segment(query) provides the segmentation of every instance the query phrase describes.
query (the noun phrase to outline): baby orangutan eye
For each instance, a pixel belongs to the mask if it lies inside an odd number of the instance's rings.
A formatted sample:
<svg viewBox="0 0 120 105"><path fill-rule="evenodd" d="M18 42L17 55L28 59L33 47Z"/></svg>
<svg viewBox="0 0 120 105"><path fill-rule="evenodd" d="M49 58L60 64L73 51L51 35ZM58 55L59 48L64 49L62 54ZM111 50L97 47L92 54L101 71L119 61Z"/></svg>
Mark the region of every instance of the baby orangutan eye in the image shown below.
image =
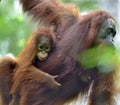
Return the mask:
<svg viewBox="0 0 120 105"><path fill-rule="evenodd" d="M38 50L43 50L44 46L41 44L38 45Z"/></svg>

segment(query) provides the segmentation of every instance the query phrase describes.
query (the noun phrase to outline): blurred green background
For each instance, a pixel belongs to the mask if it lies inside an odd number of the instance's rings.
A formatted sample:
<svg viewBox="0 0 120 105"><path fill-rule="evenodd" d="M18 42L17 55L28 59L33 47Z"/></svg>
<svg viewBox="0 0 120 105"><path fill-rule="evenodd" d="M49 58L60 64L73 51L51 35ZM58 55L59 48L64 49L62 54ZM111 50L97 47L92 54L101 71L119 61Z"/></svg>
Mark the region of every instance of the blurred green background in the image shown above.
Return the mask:
<svg viewBox="0 0 120 105"><path fill-rule="evenodd" d="M19 4L19 0L1 0L0 5L0 57L4 56L8 54L10 55L17 56L21 51L24 48L26 41L31 34L31 33L35 28L36 26L31 23L29 18L22 12L21 5ZM62 2L67 3L75 3L78 7L79 8L81 13L86 13L93 10L100 9L104 9L112 13L116 18L116 19L119 18L119 12L118 14L119 4L119 0L84 0L62 0ZM117 39L119 39L118 37ZM109 8L110 7L112 8Z"/></svg>

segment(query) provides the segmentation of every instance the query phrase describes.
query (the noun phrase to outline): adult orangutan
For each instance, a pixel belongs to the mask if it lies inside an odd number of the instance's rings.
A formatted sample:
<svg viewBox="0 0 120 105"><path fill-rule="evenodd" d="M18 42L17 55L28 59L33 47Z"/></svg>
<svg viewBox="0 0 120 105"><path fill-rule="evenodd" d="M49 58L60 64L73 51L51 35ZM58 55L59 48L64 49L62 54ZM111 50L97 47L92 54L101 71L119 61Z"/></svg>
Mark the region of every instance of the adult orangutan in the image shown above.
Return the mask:
<svg viewBox="0 0 120 105"><path fill-rule="evenodd" d="M102 47L107 47L105 48L111 47L114 56L115 52L114 41L113 39L116 33L115 21L113 17L108 13L104 11L94 11L88 14L83 16L79 16L79 13L75 7L69 5L65 5L59 2L59 0L20 0L24 11L28 13L37 22L41 21L41 24L50 27L54 26L54 30L56 34L59 38L59 40L57 40L56 47L49 56L45 62L41 62L36 59L34 65L39 68L52 75L59 75L56 79L57 82L61 83L61 88L57 90L53 90L42 84L34 82L30 82L29 80L25 81L23 85L21 85L19 93L21 97L17 97L18 101L17 105L62 105L66 104L70 101L73 101L79 94L83 95L87 93L89 89L90 84L92 84L92 88L89 96L88 105L115 105L114 92L115 92L114 77L116 72L114 66L105 72L104 73L104 68L106 68L106 65L100 65L99 63L101 59L101 55L102 51ZM81 61L81 56L85 52L95 47L97 50L95 53L96 61L94 66L90 67L85 67ZM112 56L108 58L112 61ZM23 78L27 78L25 74ZM98 49L101 49L99 53Z"/></svg>
<svg viewBox="0 0 120 105"><path fill-rule="evenodd" d="M94 11L88 14L83 16L79 16L79 13L74 6L66 5L62 4L57 0L20 0L24 11L28 13L36 22L40 21L42 25L49 26L54 26L54 30L56 34L60 39L57 42L56 49L54 50L46 61L41 63L37 59L34 64L37 68L41 68L52 75L59 75L57 81L63 85L59 90L55 91L35 82L31 83L30 84L28 80L22 87L20 93L21 94L20 105L61 105L65 104L69 101L71 101L76 98L80 94L84 94L88 92L90 84L92 83L92 89L90 94L89 99L88 105L115 105L114 94L114 82L115 68L113 65L106 73L103 69L108 68L104 65L99 63L101 59L101 55L102 51L95 51L97 53L95 65L89 68L83 66L79 58L84 52L92 48L100 49L102 50L102 47L108 47L108 46L112 47L113 56L115 54L114 41L113 39L116 33L115 21L113 17L108 13L104 11ZM112 56L108 58L112 61Z"/></svg>
<svg viewBox="0 0 120 105"><path fill-rule="evenodd" d="M55 47L56 37L54 31L53 33L50 29L44 28L46 29L43 28L39 29L35 32L33 34L29 40L25 48L24 49L16 59L13 59L9 57L5 57L1 59L0 60L0 79L1 83L0 84L0 88L1 102L2 105L8 105L10 101L11 101L10 105L16 104L17 100L18 92L21 84L24 84L24 81L28 81L26 80L37 82L46 84L49 88L55 89L60 87L60 84L58 83L54 80L57 76L53 76L46 73L39 69L38 69L33 65L36 58L40 61L42 62L46 60L48 57L48 56L54 48ZM11 97L10 92L11 84L12 86L12 88L11 93L13 97ZM11 80L13 79L13 85L11 81ZM29 53L29 54L26 53L30 52ZM24 77L25 74L25 79ZM14 74L15 72L15 76ZM11 100L12 98L12 102Z"/></svg>

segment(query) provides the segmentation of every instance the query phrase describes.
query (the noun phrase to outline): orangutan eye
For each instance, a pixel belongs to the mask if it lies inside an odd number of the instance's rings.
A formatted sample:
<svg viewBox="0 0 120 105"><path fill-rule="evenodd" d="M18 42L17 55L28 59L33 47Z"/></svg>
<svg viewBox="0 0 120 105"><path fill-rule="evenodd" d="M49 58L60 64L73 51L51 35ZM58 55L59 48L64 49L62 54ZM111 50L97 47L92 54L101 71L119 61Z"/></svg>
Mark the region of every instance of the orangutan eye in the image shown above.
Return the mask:
<svg viewBox="0 0 120 105"><path fill-rule="evenodd" d="M44 48L43 44L39 44L38 46L38 50L41 50L39 51L44 50Z"/></svg>
<svg viewBox="0 0 120 105"><path fill-rule="evenodd" d="M107 30L107 34L110 35L112 35L112 37L115 37L116 33L116 30L113 28L108 28Z"/></svg>

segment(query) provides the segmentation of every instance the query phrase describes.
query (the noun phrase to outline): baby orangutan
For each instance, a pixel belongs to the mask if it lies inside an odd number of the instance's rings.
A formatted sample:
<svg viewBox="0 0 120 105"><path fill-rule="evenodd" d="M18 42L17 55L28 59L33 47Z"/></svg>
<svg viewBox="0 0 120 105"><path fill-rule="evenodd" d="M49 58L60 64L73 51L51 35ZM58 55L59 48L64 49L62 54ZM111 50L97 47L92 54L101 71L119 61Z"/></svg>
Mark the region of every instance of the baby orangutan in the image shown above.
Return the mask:
<svg viewBox="0 0 120 105"><path fill-rule="evenodd" d="M21 84L26 80L30 80L31 82L34 81L42 83L46 83L49 87L53 88L57 88L61 85L54 80L57 76L53 76L48 74L48 73L43 72L43 71L36 68L33 64L36 57L41 61L42 61L46 60L50 52L54 47L56 39L54 38L56 38L55 33L54 33L48 29L39 29L38 31L34 33L28 42L26 47L23 51L17 58L16 60L17 64L13 79L13 81L14 81L12 86L11 93L13 93L19 88L20 84Z"/></svg>
<svg viewBox="0 0 120 105"><path fill-rule="evenodd" d="M55 89L60 87L62 85L55 81L55 78L58 76L53 76L37 68L33 65L36 58L42 62L42 61L46 60L51 50L54 48L56 39L55 33L53 33L50 29L46 29L42 28L40 29L39 29L34 33L33 34L29 40L26 46L19 56L15 59L14 59L7 57L1 59L0 62L0 76L5 77L3 78L0 77L0 81L3 81L1 80L5 79L4 82L0 83L0 85L2 85L2 88L0 87L1 96L2 100L2 105L8 105L8 102L7 104L5 103L9 100L7 99L11 100L11 96L9 95L9 91L13 96L17 97L13 94L16 94L17 91L19 91L21 85L27 80L31 81L30 82L34 81L35 82L44 83L49 87ZM8 88L7 91L8 94L6 94L6 92L5 88ZM3 86L7 86L8 84L8 87L3 87ZM10 81L13 80L13 83ZM2 76L2 72L3 70L3 74ZM14 97L13 100L15 101ZM8 77L9 75L9 79ZM12 87L11 85L12 83ZM11 103L10 105L12 105ZM6 81L8 82L5 82Z"/></svg>

